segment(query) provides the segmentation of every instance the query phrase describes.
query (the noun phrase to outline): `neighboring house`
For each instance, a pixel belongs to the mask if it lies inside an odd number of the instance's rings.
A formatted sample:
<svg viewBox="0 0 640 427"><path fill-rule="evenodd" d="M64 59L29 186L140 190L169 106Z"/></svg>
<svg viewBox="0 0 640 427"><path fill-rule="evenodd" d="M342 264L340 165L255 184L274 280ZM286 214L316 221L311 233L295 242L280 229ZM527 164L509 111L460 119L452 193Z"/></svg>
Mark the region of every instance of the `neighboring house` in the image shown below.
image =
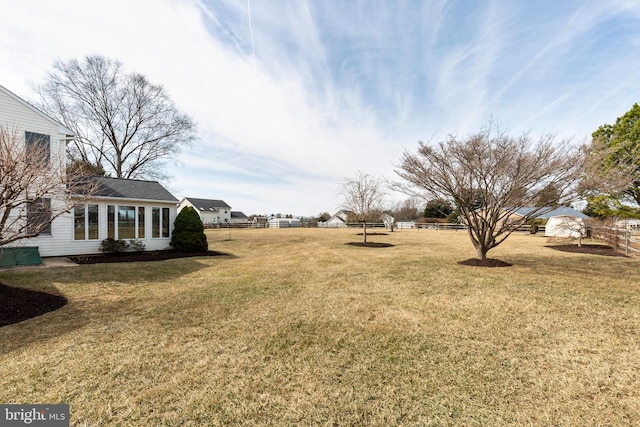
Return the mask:
<svg viewBox="0 0 640 427"><path fill-rule="evenodd" d="M186 206L191 206L197 211L203 224L207 225L212 224L222 224L231 222L231 207L225 202L221 200L204 199L188 197L181 200L178 206L178 213Z"/></svg>
<svg viewBox="0 0 640 427"><path fill-rule="evenodd" d="M614 224L616 228L620 228L632 231L640 231L640 219L623 219L625 220L620 220L615 222L615 224Z"/></svg>
<svg viewBox="0 0 640 427"><path fill-rule="evenodd" d="M41 256L62 256L98 253L101 241L109 237L140 240L147 249L154 250L164 249L169 246L171 231L176 214L177 199L157 182L100 177L89 177L98 184L97 191L70 212L56 218L46 230L36 237L17 241L7 247L37 246ZM0 85L0 125L10 127L25 133L25 141L35 133L41 140L48 141L50 153L62 157L66 155L66 143L72 136L72 132L33 106ZM55 203L63 194L58 195L53 194L51 203Z"/></svg>
<svg viewBox="0 0 640 427"><path fill-rule="evenodd" d="M233 224L247 224L249 221L248 217L242 212L238 211L231 211L230 222Z"/></svg>
<svg viewBox="0 0 640 427"><path fill-rule="evenodd" d="M333 228L343 228L347 227L347 218L354 212L347 210L341 210L335 214L328 220L324 222L318 223L318 227Z"/></svg>

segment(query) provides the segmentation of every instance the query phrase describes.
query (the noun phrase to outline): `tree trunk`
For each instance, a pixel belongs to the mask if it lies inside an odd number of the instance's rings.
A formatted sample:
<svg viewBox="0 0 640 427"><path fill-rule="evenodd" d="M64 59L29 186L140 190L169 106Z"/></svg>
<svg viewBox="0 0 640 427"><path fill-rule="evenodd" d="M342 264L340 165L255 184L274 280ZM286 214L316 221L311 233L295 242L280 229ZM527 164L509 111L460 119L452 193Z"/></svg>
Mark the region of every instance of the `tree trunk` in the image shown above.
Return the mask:
<svg viewBox="0 0 640 427"><path fill-rule="evenodd" d="M485 260L487 259L486 254L488 250L487 249L482 247L483 246L477 246L476 248L477 254L477 258L484 261Z"/></svg>
<svg viewBox="0 0 640 427"><path fill-rule="evenodd" d="M363 241L366 246L367 240L367 235L366 222L367 221L363 222Z"/></svg>

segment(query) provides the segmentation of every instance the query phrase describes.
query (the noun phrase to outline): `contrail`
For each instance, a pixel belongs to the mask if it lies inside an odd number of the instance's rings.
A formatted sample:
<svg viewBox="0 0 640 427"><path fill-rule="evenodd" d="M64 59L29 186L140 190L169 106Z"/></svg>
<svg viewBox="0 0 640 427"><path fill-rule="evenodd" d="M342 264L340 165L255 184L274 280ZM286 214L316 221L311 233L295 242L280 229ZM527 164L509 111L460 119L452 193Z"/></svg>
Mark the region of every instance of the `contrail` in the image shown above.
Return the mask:
<svg viewBox="0 0 640 427"><path fill-rule="evenodd" d="M256 67L256 63L255 50L253 32L251 15L250 0L247 0L247 4L248 18L250 34L252 51L252 55L254 66L254 70Z"/></svg>

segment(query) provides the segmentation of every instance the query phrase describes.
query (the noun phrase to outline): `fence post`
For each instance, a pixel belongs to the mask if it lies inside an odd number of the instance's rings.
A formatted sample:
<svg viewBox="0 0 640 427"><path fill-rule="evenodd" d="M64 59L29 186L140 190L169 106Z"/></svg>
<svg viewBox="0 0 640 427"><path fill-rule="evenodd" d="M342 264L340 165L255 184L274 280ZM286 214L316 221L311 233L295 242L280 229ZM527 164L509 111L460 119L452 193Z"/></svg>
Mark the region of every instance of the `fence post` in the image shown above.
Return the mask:
<svg viewBox="0 0 640 427"><path fill-rule="evenodd" d="M626 240L626 255L629 255L630 251L630 234L631 234L630 230L627 230L625 234Z"/></svg>

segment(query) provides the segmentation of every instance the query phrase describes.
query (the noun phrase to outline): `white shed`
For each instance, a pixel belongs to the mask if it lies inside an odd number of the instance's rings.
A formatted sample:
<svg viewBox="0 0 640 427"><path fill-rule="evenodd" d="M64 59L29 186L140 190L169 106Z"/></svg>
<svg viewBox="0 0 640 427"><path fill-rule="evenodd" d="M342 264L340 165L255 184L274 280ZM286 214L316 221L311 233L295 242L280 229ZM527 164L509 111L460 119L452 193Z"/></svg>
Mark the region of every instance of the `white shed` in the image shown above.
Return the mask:
<svg viewBox="0 0 640 427"><path fill-rule="evenodd" d="M268 221L269 228L297 228L301 226L301 221L296 218L273 218Z"/></svg>
<svg viewBox="0 0 640 427"><path fill-rule="evenodd" d="M562 237L579 238L586 235L586 228L583 220L577 217L568 215L560 215L549 218L545 228L545 236L554 237Z"/></svg>

